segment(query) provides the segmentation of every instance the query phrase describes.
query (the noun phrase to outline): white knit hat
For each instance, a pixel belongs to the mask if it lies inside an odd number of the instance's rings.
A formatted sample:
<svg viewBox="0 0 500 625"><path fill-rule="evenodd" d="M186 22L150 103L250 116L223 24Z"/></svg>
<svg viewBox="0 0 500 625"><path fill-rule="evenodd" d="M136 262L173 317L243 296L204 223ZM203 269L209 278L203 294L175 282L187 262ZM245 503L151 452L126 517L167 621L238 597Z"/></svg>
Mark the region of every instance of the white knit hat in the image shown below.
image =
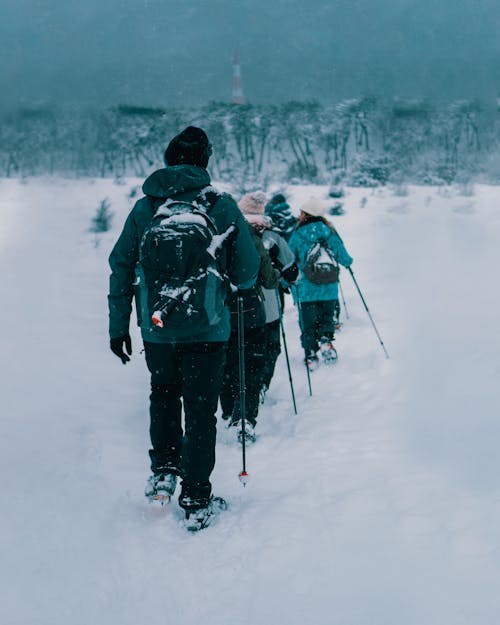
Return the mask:
<svg viewBox="0 0 500 625"><path fill-rule="evenodd" d="M263 215L265 207L267 200L265 193L261 191L257 191L248 193L243 196L238 203L238 205L242 213L246 215L250 214L259 215Z"/></svg>
<svg viewBox="0 0 500 625"><path fill-rule="evenodd" d="M300 208L300 210L305 213L314 216L319 217L323 216L326 212L328 208L328 204L324 201L320 199L316 198L309 198Z"/></svg>

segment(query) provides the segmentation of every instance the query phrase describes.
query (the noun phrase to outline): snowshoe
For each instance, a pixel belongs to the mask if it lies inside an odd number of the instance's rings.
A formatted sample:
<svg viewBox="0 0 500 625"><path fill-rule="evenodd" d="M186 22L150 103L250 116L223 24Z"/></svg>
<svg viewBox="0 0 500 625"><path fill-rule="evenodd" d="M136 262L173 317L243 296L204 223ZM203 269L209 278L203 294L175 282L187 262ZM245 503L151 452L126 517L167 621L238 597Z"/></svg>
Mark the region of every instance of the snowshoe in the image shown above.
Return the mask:
<svg viewBox="0 0 500 625"><path fill-rule="evenodd" d="M245 443L256 443L255 425L245 419L244 426L245 425L244 432L241 422L238 422L237 427L238 425L238 442L242 443L244 437Z"/></svg>
<svg viewBox="0 0 500 625"><path fill-rule="evenodd" d="M337 352L333 345L332 341L328 341L321 343L320 348L322 359L325 364L332 364L337 360L338 356Z"/></svg>
<svg viewBox="0 0 500 625"><path fill-rule="evenodd" d="M169 502L173 494L174 494L177 482L177 475L170 473L165 474L153 474L148 479L145 490L145 495L148 499L150 503L154 502L158 502L162 505Z"/></svg>
<svg viewBox="0 0 500 625"><path fill-rule="evenodd" d="M185 510L185 515L184 524L187 530L191 532L196 532L209 526L214 518L219 512L227 510L228 506L227 502L223 498L211 496L207 506L201 508Z"/></svg>
<svg viewBox="0 0 500 625"><path fill-rule="evenodd" d="M305 363L310 372L314 371L319 367L320 363L318 356L314 353L312 353L307 355L305 359Z"/></svg>

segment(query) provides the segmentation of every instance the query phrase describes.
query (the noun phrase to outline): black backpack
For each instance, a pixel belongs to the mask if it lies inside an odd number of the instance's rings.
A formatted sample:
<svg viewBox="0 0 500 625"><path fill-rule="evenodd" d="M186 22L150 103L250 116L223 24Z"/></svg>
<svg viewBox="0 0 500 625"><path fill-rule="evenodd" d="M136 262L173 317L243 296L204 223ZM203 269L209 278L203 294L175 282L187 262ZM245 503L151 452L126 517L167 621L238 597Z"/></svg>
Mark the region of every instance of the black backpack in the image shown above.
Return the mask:
<svg viewBox="0 0 500 625"><path fill-rule="evenodd" d="M329 247L325 238L319 239L310 246L305 255L302 270L306 278L311 282L318 285L336 283L339 278L339 266L334 256L332 251Z"/></svg>
<svg viewBox="0 0 500 625"><path fill-rule="evenodd" d="M224 310L226 290L225 280L217 258L221 243L226 237L219 235L216 225L207 212L214 202L207 207L200 196L191 202L169 199L157 209L150 223L145 229L140 243L139 258L147 291L147 302L150 321L157 332L161 333L177 328L199 330L207 329L220 321Z"/></svg>

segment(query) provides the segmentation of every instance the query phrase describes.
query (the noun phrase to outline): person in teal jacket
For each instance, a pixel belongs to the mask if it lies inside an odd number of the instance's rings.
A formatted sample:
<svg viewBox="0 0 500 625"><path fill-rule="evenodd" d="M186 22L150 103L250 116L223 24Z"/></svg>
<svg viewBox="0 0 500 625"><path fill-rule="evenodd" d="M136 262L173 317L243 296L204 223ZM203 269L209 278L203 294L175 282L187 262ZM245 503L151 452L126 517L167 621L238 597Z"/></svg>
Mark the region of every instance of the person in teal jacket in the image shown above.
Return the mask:
<svg viewBox="0 0 500 625"><path fill-rule="evenodd" d="M111 350L125 364L129 361L132 349L129 327L135 283L137 292L136 304L147 366L151 374L150 419L151 448L150 453L152 475L148 480L145 493L148 498L170 497L175 491L177 476L183 477L179 505L186 510L186 520L199 518L202 526L206 523L212 504L210 476L215 464L216 413L231 326L228 307L221 302L222 314L214 325L198 329L167 328L161 333L155 332L147 304L147 286L141 276L139 258L141 238L157 209L170 198L190 202L203 197L207 203L207 212L221 234L232 226L236 234L224 240L220 258L221 271L231 283L242 289L252 287L257 277L260 261L245 220L231 195L218 193L210 184L210 178L206 170L211 152L211 146L204 130L189 126L170 142L165 153L166 167L151 174L143 184L144 197L135 204L109 257L111 270L109 296L109 329ZM181 416L182 407L184 411L184 431Z"/></svg>
<svg viewBox="0 0 500 625"><path fill-rule="evenodd" d="M342 240L335 230L324 216L326 205L320 200L314 198L309 200L302 206L297 227L290 239L288 244L295 257L301 273L297 286L293 290L294 298L299 308L299 318L301 329L301 343L305 353L306 363L312 370L320 363L317 353L320 349L325 362L330 362L336 359L336 352L333 346L336 310L338 303L338 282L326 284L317 284L310 281L304 274L303 270L306 256L311 247L319 240L324 239L337 262L345 267L349 267L353 260L346 250Z"/></svg>

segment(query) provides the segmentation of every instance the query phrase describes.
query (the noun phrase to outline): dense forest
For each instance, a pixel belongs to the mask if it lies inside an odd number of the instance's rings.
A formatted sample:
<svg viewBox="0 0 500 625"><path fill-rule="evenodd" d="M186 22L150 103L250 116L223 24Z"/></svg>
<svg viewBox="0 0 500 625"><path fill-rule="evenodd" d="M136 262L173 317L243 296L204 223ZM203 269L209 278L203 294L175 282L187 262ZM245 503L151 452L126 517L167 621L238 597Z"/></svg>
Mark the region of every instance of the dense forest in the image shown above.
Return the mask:
<svg viewBox="0 0 500 625"><path fill-rule="evenodd" d="M243 190L256 182L261 188L278 181L369 186L388 184L444 184L477 181L500 184L500 112L477 101L465 100L438 104L423 100L394 100L384 103L368 97L341 101L329 107L316 102L289 102L284 104L263 106L214 103L195 109L162 109L143 107L121 106L101 111L27 109L9 113L0 118L0 175L6 177L26 177L40 175L60 175L72 177L106 177L143 176L153 168L161 166L163 152L170 138L189 123L206 129L214 149L209 169L214 179L231 182Z"/></svg>

